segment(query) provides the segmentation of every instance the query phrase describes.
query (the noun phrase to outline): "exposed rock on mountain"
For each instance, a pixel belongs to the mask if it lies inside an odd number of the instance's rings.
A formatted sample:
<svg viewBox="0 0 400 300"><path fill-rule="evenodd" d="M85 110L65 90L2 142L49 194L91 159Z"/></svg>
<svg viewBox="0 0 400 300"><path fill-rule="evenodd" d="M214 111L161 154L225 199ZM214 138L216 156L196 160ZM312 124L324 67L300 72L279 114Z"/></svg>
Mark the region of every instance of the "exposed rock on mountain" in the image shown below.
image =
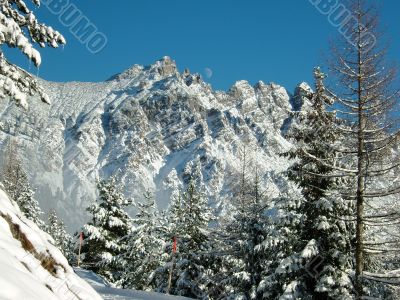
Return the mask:
<svg viewBox="0 0 400 300"><path fill-rule="evenodd" d="M4 149L5 142L11 135L17 141L33 182L37 189L37 196L44 209L55 209L73 230L85 221L85 209L96 197L96 180L116 173L128 196L140 198L145 190L153 191L161 208L167 208L172 190L184 184L193 172L200 176L204 189L217 213L223 213L229 206L229 197L235 192L232 188L241 169L240 153L245 148L253 164L258 166L265 187L271 195L275 195L288 184L279 172L286 169L288 161L278 155L291 146L282 135L292 109L291 98L287 91L281 86L259 82L254 87L245 81L239 81L227 92L215 91L196 74L191 74L187 69L182 75L178 72L175 62L166 56L151 66L135 66L102 83L82 83L78 82L62 83L42 82L52 102L51 107L31 98L30 112L26 112L5 101L0 101L0 118L2 122L0 136L0 149Z"/></svg>

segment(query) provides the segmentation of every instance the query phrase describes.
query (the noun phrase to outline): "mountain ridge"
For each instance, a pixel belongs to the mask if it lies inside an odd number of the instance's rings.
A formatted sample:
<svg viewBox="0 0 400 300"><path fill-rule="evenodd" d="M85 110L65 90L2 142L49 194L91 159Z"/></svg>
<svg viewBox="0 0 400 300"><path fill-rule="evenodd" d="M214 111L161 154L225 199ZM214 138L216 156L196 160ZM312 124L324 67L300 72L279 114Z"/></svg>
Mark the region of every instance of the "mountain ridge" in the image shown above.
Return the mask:
<svg viewBox="0 0 400 300"><path fill-rule="evenodd" d="M216 91L197 74L191 74L187 69L180 74L174 61L167 56L149 66L135 65L127 70L111 77L108 81L96 83L83 83L79 82L61 83L41 81L52 102L50 106L41 105L35 98L30 99L30 112L24 112L12 103L0 102L0 141L3 151L6 142L12 135L24 152L23 161L37 190L36 194L45 211L55 209L65 220L72 230L87 219L85 208L96 199L96 180L114 175L118 177L126 195L139 200L146 190L153 192L160 208L165 209L174 190L183 186L191 173L197 173L202 188L217 213L224 213L230 206L229 200L234 193L234 179L240 171L240 151L244 148L250 149L263 177L262 182L273 196L290 185L281 173L290 163L278 154L289 148L290 144L284 137L285 128L290 125L290 113L300 107L293 104L300 94L293 96L282 87L274 83L266 84L261 81L252 86L246 81L237 81L227 92Z"/></svg>

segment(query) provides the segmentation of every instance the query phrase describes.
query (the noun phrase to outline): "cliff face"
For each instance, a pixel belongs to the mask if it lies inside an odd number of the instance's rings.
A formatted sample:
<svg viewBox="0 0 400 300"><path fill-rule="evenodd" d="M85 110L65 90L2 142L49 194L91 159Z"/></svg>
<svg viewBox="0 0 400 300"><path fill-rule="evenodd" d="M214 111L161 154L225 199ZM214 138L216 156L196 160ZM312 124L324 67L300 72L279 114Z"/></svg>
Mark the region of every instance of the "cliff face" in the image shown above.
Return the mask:
<svg viewBox="0 0 400 300"><path fill-rule="evenodd" d="M36 99L31 99L30 111L25 112L4 101L0 101L0 150L4 150L6 141L12 135L16 141L37 191L36 195L45 210L54 208L73 230L85 221L85 209L96 197L96 179L117 175L128 197L140 198L145 190L153 191L160 208L167 208L172 190L185 184L192 172L196 173L201 179L204 191L218 214L229 208L229 198L235 191L233 187L241 168L241 153L246 150L250 164L258 168L263 185L271 195L276 195L281 190L287 188L287 183L280 173L290 162L278 155L291 145L283 138L283 132L290 122L289 115L293 102L287 91L281 86L259 82L254 87L245 81L239 81L227 92L215 91L196 74L178 72L174 61L166 57L150 66L135 66L103 83L60 83L42 82L52 102L51 106L42 104Z"/></svg>

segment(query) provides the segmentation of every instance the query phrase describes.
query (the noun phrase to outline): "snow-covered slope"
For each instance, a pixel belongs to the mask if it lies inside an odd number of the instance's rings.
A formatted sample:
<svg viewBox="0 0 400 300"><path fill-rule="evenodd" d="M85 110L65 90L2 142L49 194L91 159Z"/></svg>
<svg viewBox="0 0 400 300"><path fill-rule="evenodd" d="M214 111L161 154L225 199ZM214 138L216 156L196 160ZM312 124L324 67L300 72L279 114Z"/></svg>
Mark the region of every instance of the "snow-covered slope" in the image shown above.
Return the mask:
<svg viewBox="0 0 400 300"><path fill-rule="evenodd" d="M102 296L104 300L189 300L190 298L168 295L152 292L139 291L135 290L113 288L103 279L91 271L86 270L78 268L74 269L78 275L85 280Z"/></svg>
<svg viewBox="0 0 400 300"><path fill-rule="evenodd" d="M89 284L76 275L61 252L51 244L51 237L39 229L34 223L23 217L19 209L16 204L9 200L6 194L0 188L0 299L7 300L23 299L36 300L45 300L58 299L72 300L84 299L91 300L102 299Z"/></svg>
<svg viewBox="0 0 400 300"><path fill-rule="evenodd" d="M212 206L220 213L229 207L229 196L234 192L235 176L240 173L240 153L246 148L247 156L264 176L262 180L272 196L286 186L286 181L279 173L287 167L288 161L278 155L290 146L282 134L288 122L293 103L287 91L281 86L259 82L254 87L245 81L236 82L228 92L215 91L196 74L191 74L187 71L179 73L174 61L166 57L147 67L137 65L105 82L97 83L59 83L43 82L52 102L52 106L46 106L36 99L31 99L30 112L25 112L11 104L0 101L0 150L5 148L5 142L10 135L16 137L33 182L37 189L37 196L44 209L55 209L73 230L85 221L85 209L96 196L96 179L117 175L125 189L126 196L140 198L145 190L153 191L161 209L168 206L171 191L185 183L192 172L199 173Z"/></svg>

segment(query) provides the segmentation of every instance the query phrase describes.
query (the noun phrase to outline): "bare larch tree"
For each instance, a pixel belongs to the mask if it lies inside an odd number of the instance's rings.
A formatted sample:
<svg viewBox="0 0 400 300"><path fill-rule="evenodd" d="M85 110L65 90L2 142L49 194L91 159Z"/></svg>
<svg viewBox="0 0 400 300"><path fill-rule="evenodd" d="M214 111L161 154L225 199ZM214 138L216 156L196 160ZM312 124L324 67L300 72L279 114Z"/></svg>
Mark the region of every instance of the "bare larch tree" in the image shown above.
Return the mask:
<svg viewBox="0 0 400 300"><path fill-rule="evenodd" d="M400 192L400 184L395 185L398 178L396 170L399 166L398 156L393 150L397 142L398 132L393 118L399 94L393 87L396 76L396 69L388 66L386 61L387 47L380 30L377 8L367 0L347 0L346 5L350 13L343 23L341 39L332 43L332 56L329 61L331 89L325 88L326 95L335 100L335 113L344 121L334 125L334 129L342 138L341 146L332 145L332 151L338 153L334 164L308 153L309 157L333 170L329 176L339 178L348 178L349 182L340 189L342 196L355 203L354 216L349 216L349 220L356 222L356 231L354 255L355 259L355 291L358 299L362 299L366 280L383 282L384 275L371 272L365 261L374 259L371 255L380 255L397 250L392 247L397 241L390 233L395 231L389 229L390 225L396 225L399 215L396 209L396 194ZM386 225L385 235L376 227ZM380 237L373 234L380 233Z"/></svg>

